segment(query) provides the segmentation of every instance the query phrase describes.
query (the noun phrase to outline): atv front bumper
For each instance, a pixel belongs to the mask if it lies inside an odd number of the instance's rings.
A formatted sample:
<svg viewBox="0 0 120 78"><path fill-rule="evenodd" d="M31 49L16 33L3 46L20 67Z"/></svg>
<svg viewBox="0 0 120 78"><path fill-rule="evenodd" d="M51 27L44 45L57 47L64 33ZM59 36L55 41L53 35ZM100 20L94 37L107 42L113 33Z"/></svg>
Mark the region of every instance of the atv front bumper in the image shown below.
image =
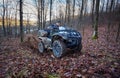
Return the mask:
<svg viewBox="0 0 120 78"><path fill-rule="evenodd" d="M78 37L71 37L69 38L68 38L66 42L67 48L73 49L81 44L81 42L82 38Z"/></svg>

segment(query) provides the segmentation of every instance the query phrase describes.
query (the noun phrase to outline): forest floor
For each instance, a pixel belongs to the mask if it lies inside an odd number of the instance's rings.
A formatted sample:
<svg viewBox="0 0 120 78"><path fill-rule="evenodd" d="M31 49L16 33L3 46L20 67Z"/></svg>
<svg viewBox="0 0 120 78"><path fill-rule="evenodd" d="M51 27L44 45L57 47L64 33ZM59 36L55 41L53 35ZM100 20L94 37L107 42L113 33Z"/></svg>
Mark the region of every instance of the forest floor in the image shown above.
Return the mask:
<svg viewBox="0 0 120 78"><path fill-rule="evenodd" d="M89 27L84 29L84 33L82 41L83 47L81 52L75 52L75 53L70 51L63 57L60 59L55 58L52 53L51 51L43 53L44 54L39 53L37 47L37 42L32 39L29 41L28 42L26 38L23 43L20 43L20 39L18 38L4 38L0 39L0 78L19 78L17 77L26 78L120 78L120 42L118 38L118 42L115 41L116 31L111 32L108 34L106 34L106 28L102 26L100 27L99 28L99 38L96 40L92 40L92 29ZM36 38L37 38L37 36L33 36Z"/></svg>

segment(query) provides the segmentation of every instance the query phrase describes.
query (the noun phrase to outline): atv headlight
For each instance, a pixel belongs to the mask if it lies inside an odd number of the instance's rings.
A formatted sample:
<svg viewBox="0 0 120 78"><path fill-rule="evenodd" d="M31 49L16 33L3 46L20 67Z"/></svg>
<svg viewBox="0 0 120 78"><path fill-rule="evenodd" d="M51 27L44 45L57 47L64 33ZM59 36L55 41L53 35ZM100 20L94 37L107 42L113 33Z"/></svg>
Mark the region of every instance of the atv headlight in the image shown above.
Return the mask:
<svg viewBox="0 0 120 78"><path fill-rule="evenodd" d="M75 32L70 32L70 36L73 37L75 37L79 35Z"/></svg>
<svg viewBox="0 0 120 78"><path fill-rule="evenodd" d="M60 33L64 36L66 36L66 38L69 34L69 33L65 31L60 31L62 32L58 32Z"/></svg>

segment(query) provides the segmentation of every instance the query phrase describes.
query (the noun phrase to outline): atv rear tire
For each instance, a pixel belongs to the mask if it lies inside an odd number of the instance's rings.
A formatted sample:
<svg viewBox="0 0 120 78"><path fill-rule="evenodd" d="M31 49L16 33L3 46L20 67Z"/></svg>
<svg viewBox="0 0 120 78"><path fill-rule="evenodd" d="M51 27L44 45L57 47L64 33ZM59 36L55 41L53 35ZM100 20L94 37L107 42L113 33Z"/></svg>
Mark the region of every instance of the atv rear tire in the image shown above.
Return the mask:
<svg viewBox="0 0 120 78"><path fill-rule="evenodd" d="M55 57L60 58L61 57L65 54L67 49L65 43L63 41L59 40L55 40L53 43L53 47L52 45L53 49L53 53Z"/></svg>
<svg viewBox="0 0 120 78"><path fill-rule="evenodd" d="M43 42L41 40L38 45L39 52L42 53L45 51L45 47Z"/></svg>

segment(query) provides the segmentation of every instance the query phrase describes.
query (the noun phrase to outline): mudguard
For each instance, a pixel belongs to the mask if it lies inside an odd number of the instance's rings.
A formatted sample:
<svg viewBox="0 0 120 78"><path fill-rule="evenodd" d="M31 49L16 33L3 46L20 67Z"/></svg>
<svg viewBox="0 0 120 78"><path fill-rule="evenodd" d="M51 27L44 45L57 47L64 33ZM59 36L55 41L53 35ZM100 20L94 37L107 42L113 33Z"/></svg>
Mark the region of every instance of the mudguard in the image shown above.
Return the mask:
<svg viewBox="0 0 120 78"><path fill-rule="evenodd" d="M68 38L67 35L59 33L56 33L52 35L52 41L54 37L59 37L65 40L69 39Z"/></svg>

